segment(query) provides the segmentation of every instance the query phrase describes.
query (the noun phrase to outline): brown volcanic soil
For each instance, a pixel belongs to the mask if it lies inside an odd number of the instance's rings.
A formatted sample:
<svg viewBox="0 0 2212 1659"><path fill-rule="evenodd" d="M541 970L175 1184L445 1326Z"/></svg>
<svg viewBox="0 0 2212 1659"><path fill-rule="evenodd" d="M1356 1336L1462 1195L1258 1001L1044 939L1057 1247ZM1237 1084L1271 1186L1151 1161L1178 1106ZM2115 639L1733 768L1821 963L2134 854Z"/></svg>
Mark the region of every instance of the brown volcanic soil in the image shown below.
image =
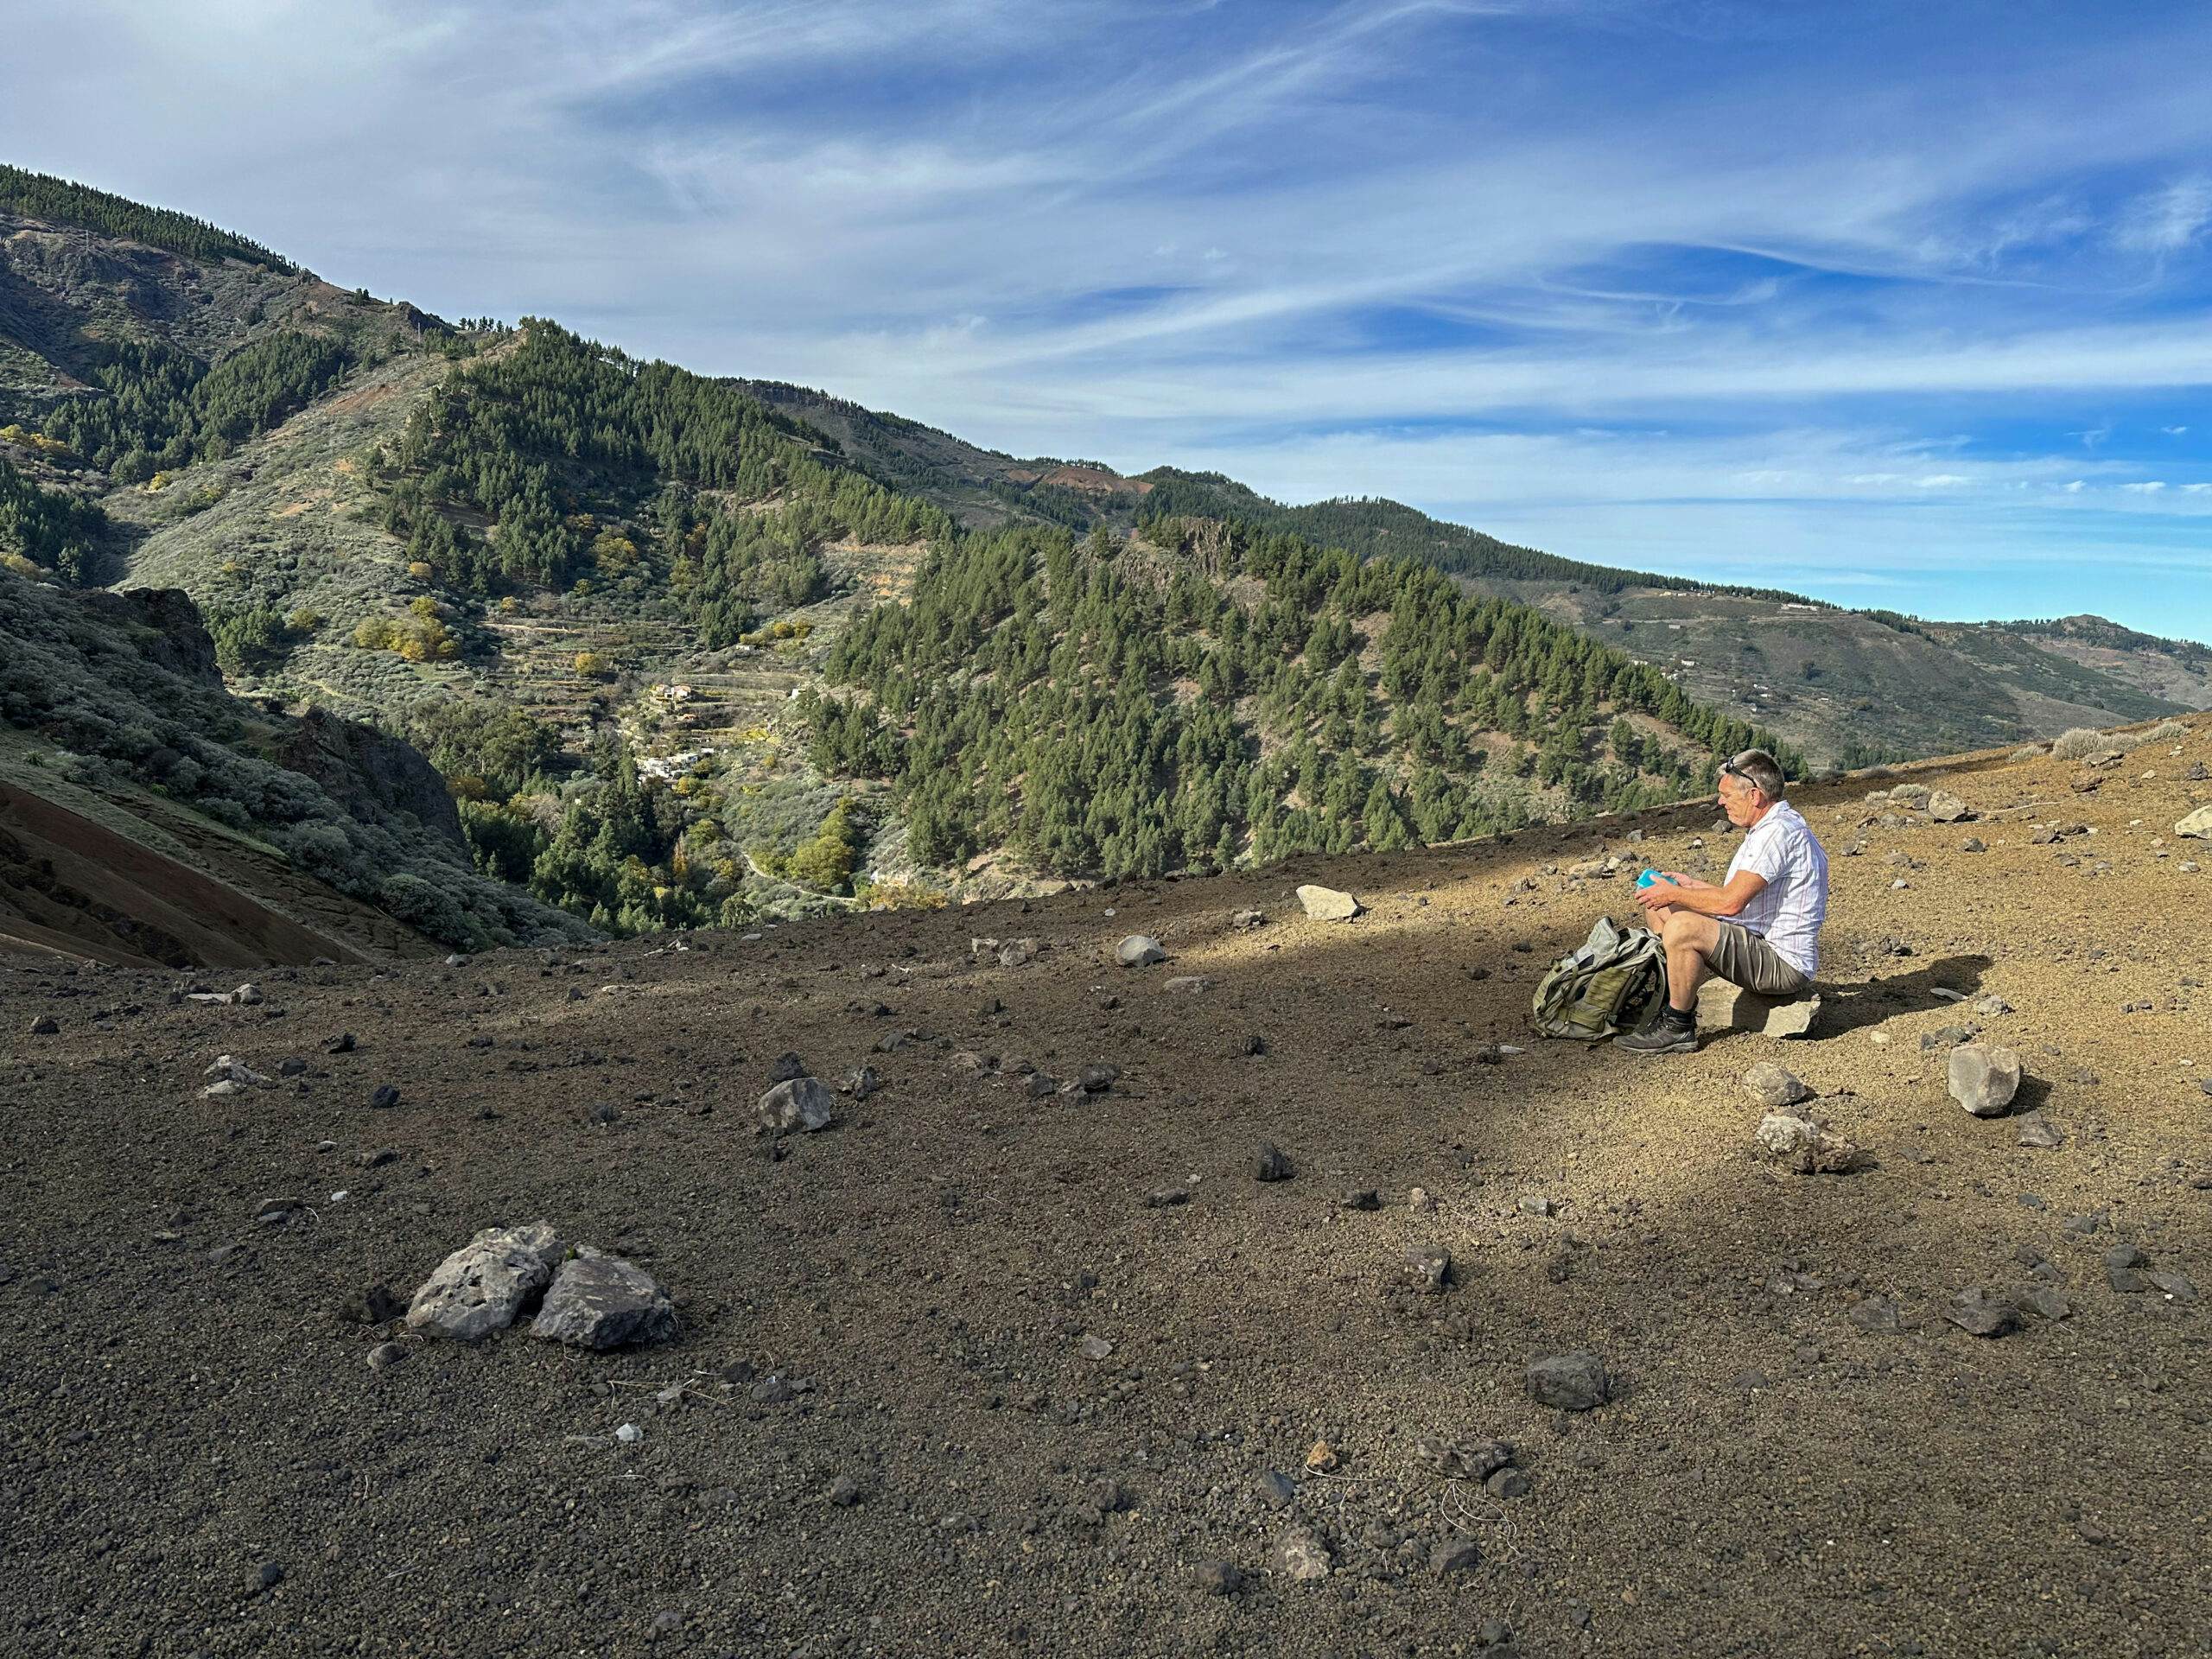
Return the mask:
<svg viewBox="0 0 2212 1659"><path fill-rule="evenodd" d="M1531 981L1627 884L1542 876L1597 843L1578 833L924 915L876 916L582 955L268 974L264 1007L171 1006L176 976L30 965L0 976L10 1051L0 1235L0 1649L20 1654L2201 1654L2212 1643L2205 1306L2107 1289L2098 1253L2120 1239L2212 1288L2209 882L2170 826L2212 788L2177 780L2212 745L2202 720L2180 757L2139 748L2087 798L2058 761L1952 769L1983 823L1869 828L1866 855L1838 857L1823 977L1839 988L1820 1040L1714 1036L1696 1056L1643 1059L1520 1036ZM383 1331L344 1322L345 1302L379 1281L406 1292L479 1227L536 1218L651 1263L686 1321L675 1345L600 1357L509 1336L365 1368ZM2005 997L1990 1034L2017 1047L2066 1147L2041 1152L1953 1105L1921 1035L1962 1017L1934 987ZM1800 1178L1760 1166L1743 1072L1779 1058L1876 1161L1855 1174ZM772 1160L749 1125L770 1060L793 1047L827 1078L872 1060L886 1089ZM1986 1342L1941 1319L1958 1289L2023 1287L2020 1246L2054 1256L2077 1311ZM1438 1478L1414 1454L1421 1435L1510 1440L1534 1491L1508 1500ZM1578 1417L1535 1405L1522 1382L1531 1358L1585 1347L1605 1357L1619 1396ZM306 1078L227 1102L199 1098L200 1071L220 1051L267 1071L304 1056ZM1270 1573L1269 1547L1297 1519L1330 1540L1338 1570L1321 1584ZM1343 1459L1278 1515L1255 1486L1321 1437ZM1027 1100L1016 1060L1066 1077L1093 1059L1123 1069L1103 1096ZM1306 878L1354 887L1373 909L1347 925L1306 921L1287 895ZM1707 809L1653 817L1637 855L1678 866L1710 828ZM1457 1282L1439 1300L1393 1290L1408 1246L1447 1245ZM1834 854L1853 836L1860 785L1800 797ZM1044 953L1017 969L970 959L969 935L1034 936ZM1133 929L1167 943L1169 967L1124 973L1106 956ZM1847 1315L1862 1292L1896 1297L1904 1332L1865 1335ZM1249 1169L1262 1135L1291 1154L1298 1178L1262 1186ZM719 1377L741 1360L799 1390L775 1403ZM1212 1557L1251 1575L1225 1599L1187 1582ZM1486 1560L1452 1577L1421 1564L1464 1535ZM2031 825L2056 817L2100 833L2034 848ZM1341 1209L1351 1186L1379 1188L1380 1211ZM287 1224L256 1222L275 1198L305 1201ZM1147 1190L1181 1184L1186 1205L1146 1208ZM1530 1052L1478 1065L1494 1039Z"/></svg>

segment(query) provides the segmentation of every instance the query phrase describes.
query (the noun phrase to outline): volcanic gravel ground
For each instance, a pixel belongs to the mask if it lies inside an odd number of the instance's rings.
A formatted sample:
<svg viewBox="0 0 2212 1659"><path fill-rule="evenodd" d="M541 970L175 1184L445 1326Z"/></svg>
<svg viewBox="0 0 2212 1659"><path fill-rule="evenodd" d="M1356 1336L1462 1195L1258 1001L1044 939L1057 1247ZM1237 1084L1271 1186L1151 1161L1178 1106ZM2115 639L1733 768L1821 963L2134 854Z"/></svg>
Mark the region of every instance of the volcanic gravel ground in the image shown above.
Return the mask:
<svg viewBox="0 0 2212 1659"><path fill-rule="evenodd" d="M2171 825L2212 791L2183 774L2212 752L2203 721L2183 745L2139 747L2079 795L2060 760L1921 769L1980 810L1972 824L1861 806L1867 779L1798 795L1834 861L1822 1033L1808 1042L1718 1033L1696 1055L1646 1058L1527 1035L1532 983L1602 909L1626 918L1634 868L1725 863L1710 805L1400 857L1303 861L1247 877L1128 885L1033 902L402 968L270 969L258 1007L173 1002L180 976L25 963L0 976L7 1108L0 1116L0 1650L23 1655L1192 1654L2176 1655L2212 1649L2207 1310L2177 1289L2110 1289L2101 1255L2119 1243L2212 1289L2209 886ZM402 1298L479 1228L537 1220L645 1265L677 1300L684 1330L667 1346L595 1355L510 1332L471 1348L353 1321L373 1286ZM1762 1058L1796 1072L1867 1166L1807 1177L1763 1162L1743 1074ZM884 1086L818 1135L756 1135L753 1106L785 1049L828 1082L873 1064ZM1971 1020L2028 1072L2013 1116L1967 1116L1922 1036ZM1956 1292L2025 1290L2040 1251L2074 1311L1980 1340L1943 1319ZM1529 1363L1576 1350L1603 1357L1615 1398L1579 1414L1529 1398ZM1510 1442L1525 1496L1445 1478L1415 1451L1419 1440ZM1306 920L1289 891L1308 879L1357 891L1370 912L1347 924ZM218 1053L273 1077L293 1057L306 1073L224 1100L199 1094ZM1274 1546L1301 1529L1326 1545L1333 1571L1301 1583L1276 1570ZM1023 1065L1066 1081L1091 1062L1121 1068L1107 1092L1030 1098ZM1408 1249L1450 1250L1441 1295L1405 1283ZM1111 957L1128 932L1157 935L1170 962L1125 971ZM1850 1317L1866 1297L1893 1298L1902 1329L1870 1334ZM970 937L1035 940L1035 960L1009 969ZM2056 1151L2017 1144L2030 1106L2064 1134ZM1289 1155L1294 1179L1252 1178L1263 1137ZM1628 861L1609 879L1566 874L1604 846ZM2031 844L2053 822L2097 830Z"/></svg>

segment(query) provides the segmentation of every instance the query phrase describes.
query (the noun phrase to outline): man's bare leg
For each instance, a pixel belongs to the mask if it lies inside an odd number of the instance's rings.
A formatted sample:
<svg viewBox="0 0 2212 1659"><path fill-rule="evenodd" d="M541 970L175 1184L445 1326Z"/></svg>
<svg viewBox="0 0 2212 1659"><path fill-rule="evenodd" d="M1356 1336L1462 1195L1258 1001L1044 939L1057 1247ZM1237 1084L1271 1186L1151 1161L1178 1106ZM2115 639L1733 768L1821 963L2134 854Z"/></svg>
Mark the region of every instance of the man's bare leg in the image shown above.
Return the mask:
<svg viewBox="0 0 2212 1659"><path fill-rule="evenodd" d="M1718 942L1718 927L1713 918L1667 906L1654 914L1663 918L1658 930L1667 953L1670 1007L1680 1013L1694 1012L1699 988L1708 972L1707 961Z"/></svg>

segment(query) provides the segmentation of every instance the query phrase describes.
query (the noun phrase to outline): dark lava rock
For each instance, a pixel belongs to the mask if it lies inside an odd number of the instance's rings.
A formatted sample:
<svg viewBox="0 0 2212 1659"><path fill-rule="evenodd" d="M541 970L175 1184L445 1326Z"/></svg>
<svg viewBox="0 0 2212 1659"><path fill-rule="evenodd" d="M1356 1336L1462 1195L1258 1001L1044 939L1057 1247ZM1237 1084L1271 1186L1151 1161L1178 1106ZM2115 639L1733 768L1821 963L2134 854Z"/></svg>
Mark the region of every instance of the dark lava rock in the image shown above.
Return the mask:
<svg viewBox="0 0 2212 1659"><path fill-rule="evenodd" d="M390 1109L398 1104L401 1098L400 1091L396 1086L385 1084L378 1085L372 1092L369 1103L372 1109Z"/></svg>
<svg viewBox="0 0 2212 1659"><path fill-rule="evenodd" d="M58 1035L60 1029L58 1020L50 1015L41 1015L34 1020L29 1028L31 1035Z"/></svg>
<svg viewBox="0 0 2212 1659"><path fill-rule="evenodd" d="M1272 1508L1281 1509L1288 1507L1298 1497L1298 1485L1292 1478L1280 1471L1266 1470L1257 1477L1256 1488L1263 1502Z"/></svg>
<svg viewBox="0 0 2212 1659"><path fill-rule="evenodd" d="M325 1052L333 1054L352 1052L356 1046L356 1040L353 1033L346 1032L334 1036L325 1044Z"/></svg>
<svg viewBox="0 0 2212 1659"><path fill-rule="evenodd" d="M531 1330L533 1335L594 1350L667 1340L677 1335L677 1323L673 1304L650 1275L631 1262L582 1246L575 1256L561 1265Z"/></svg>
<svg viewBox="0 0 2212 1659"><path fill-rule="evenodd" d="M1584 1411L1603 1405L1611 1398L1611 1382L1600 1358L1593 1353L1585 1351L1541 1358L1529 1366L1524 1376L1528 1391L1537 1402L1562 1410Z"/></svg>
<svg viewBox="0 0 2212 1659"><path fill-rule="evenodd" d="M1344 1209L1360 1211L1372 1211L1381 1209L1380 1194L1374 1189L1357 1189L1346 1193L1340 1203Z"/></svg>
<svg viewBox="0 0 2212 1659"><path fill-rule="evenodd" d="M1277 1182L1292 1179L1296 1172L1292 1162L1273 1142L1263 1141L1259 1145L1255 1165L1255 1179L1262 1182Z"/></svg>
<svg viewBox="0 0 2212 1659"><path fill-rule="evenodd" d="M1188 1203L1190 1193L1186 1187L1178 1185L1155 1188L1147 1193L1145 1202L1147 1208L1167 1208Z"/></svg>
<svg viewBox="0 0 2212 1659"><path fill-rule="evenodd" d="M786 1051L772 1062L769 1068L768 1079L771 1085L811 1076L804 1060L794 1052Z"/></svg>
<svg viewBox="0 0 2212 1659"><path fill-rule="evenodd" d="M1211 1560L1200 1563L1191 1573L1192 1586L1202 1593L1218 1596L1230 1596L1242 1586L1243 1576L1240 1569L1226 1560Z"/></svg>
<svg viewBox="0 0 2212 1659"><path fill-rule="evenodd" d="M859 1503L861 1494L857 1482L849 1475L840 1474L833 1481L827 1493L829 1503L838 1507L850 1507Z"/></svg>
<svg viewBox="0 0 2212 1659"><path fill-rule="evenodd" d="M1441 1294L1449 1281L1452 1259L1449 1251L1440 1246L1415 1245L1407 1249L1402 1268L1402 1279L1413 1288L1422 1294Z"/></svg>
<svg viewBox="0 0 2212 1659"><path fill-rule="evenodd" d="M1960 1292L1943 1317L1949 1322L1974 1337L1994 1339L2016 1330L2018 1324L2018 1311L2011 1301L1976 1287Z"/></svg>
<svg viewBox="0 0 2212 1659"><path fill-rule="evenodd" d="M1478 1568L1483 1559L1479 1548L1473 1541L1463 1538L1451 1541L1439 1547L1432 1554L1432 1568L1440 1577L1473 1572Z"/></svg>

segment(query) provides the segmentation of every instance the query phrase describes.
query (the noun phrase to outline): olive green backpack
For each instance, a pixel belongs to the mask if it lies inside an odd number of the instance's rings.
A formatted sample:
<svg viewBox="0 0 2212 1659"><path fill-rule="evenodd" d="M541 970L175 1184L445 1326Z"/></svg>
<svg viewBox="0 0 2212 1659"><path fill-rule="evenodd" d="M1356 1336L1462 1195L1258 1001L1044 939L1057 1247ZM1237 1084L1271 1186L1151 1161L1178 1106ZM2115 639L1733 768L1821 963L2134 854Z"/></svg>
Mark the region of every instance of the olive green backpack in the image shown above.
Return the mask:
<svg viewBox="0 0 2212 1659"><path fill-rule="evenodd" d="M1532 999L1533 1022L1539 1034L1592 1041L1638 1029L1667 1004L1668 988L1665 950L1658 936L1647 928L1621 929L1609 918L1600 917L1583 945L1559 959L1546 971Z"/></svg>

